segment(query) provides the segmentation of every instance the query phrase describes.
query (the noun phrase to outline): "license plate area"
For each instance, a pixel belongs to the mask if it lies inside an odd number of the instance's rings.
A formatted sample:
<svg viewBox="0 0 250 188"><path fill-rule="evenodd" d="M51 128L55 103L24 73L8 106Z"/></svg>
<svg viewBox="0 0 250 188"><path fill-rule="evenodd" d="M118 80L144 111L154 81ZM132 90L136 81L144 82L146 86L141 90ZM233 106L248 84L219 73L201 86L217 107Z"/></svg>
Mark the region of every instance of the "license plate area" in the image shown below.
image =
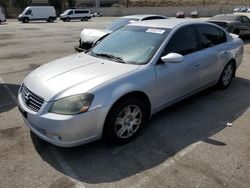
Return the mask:
<svg viewBox="0 0 250 188"><path fill-rule="evenodd" d="M18 108L21 114L27 119L27 112L20 107L18 105Z"/></svg>

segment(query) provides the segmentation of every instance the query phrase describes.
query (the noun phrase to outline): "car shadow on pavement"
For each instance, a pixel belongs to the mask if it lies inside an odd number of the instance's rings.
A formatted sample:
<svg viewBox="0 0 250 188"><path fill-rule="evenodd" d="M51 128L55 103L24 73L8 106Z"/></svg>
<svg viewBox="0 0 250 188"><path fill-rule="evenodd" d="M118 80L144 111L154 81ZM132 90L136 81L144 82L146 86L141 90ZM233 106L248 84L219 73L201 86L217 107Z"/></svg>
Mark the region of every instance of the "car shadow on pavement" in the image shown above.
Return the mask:
<svg viewBox="0 0 250 188"><path fill-rule="evenodd" d="M17 96L20 85L10 84L1 84L0 82L0 113L11 110L17 106L16 102L14 100L11 95L13 94L13 95ZM11 92L12 94L9 93Z"/></svg>
<svg viewBox="0 0 250 188"><path fill-rule="evenodd" d="M96 142L81 146L72 148L60 148L47 143L37 138L35 135L31 134L33 143L37 151L43 159L55 169L66 175L83 182L92 184L114 182L137 174L141 172L155 167L161 164L174 155L189 146L199 141L218 146L223 147L228 144L219 140L215 140L210 137L227 127L234 126L234 121L242 115L249 107L250 103L249 99L250 93L250 80L239 78L235 78L230 87L226 90L220 90L213 88L208 89L166 109L154 115L152 119L144 128L139 136L134 141L122 146L111 146L105 143L101 140Z"/></svg>

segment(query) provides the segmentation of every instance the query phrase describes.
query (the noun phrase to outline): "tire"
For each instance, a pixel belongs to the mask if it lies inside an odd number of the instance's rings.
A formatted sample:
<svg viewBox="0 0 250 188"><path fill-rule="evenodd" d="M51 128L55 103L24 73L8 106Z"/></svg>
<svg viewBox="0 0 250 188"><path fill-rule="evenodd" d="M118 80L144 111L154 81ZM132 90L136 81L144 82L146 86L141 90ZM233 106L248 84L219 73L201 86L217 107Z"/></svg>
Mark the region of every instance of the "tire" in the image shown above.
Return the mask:
<svg viewBox="0 0 250 188"><path fill-rule="evenodd" d="M70 22L70 18L69 17L65 19L67 20L65 21Z"/></svg>
<svg viewBox="0 0 250 188"><path fill-rule="evenodd" d="M53 18L50 17L48 20L51 24L52 23L54 22Z"/></svg>
<svg viewBox="0 0 250 188"><path fill-rule="evenodd" d="M233 32L233 34L240 35L240 30L239 29L235 29Z"/></svg>
<svg viewBox="0 0 250 188"><path fill-rule="evenodd" d="M220 89L224 89L228 88L231 83L233 78L234 78L235 72L236 71L235 66L233 62L229 62L225 67L222 72L219 80L217 84L217 85Z"/></svg>
<svg viewBox="0 0 250 188"><path fill-rule="evenodd" d="M86 17L85 16L84 21L88 21L88 18Z"/></svg>
<svg viewBox="0 0 250 188"><path fill-rule="evenodd" d="M23 23L29 23L29 18L24 18L23 21Z"/></svg>
<svg viewBox="0 0 250 188"><path fill-rule="evenodd" d="M113 106L110 111L106 119L104 127L103 136L108 142L115 144L124 144L129 142L135 138L138 134L148 118L147 115L147 107L145 103L141 100L138 98L128 98L123 100L122 100Z"/></svg>

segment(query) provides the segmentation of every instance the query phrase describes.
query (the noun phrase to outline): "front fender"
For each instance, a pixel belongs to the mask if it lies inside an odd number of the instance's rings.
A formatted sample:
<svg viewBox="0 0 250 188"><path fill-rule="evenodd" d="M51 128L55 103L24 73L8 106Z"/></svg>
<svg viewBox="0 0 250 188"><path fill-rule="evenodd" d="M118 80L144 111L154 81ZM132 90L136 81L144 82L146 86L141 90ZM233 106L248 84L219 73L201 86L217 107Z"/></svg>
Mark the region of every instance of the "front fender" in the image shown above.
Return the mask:
<svg viewBox="0 0 250 188"><path fill-rule="evenodd" d="M96 88L89 93L94 93L95 97L95 98L89 110L107 106L108 106L112 107L120 98L132 92L138 92L136 91L143 92L148 97L151 105L152 112L154 111L156 91L156 78L153 66L151 65L144 65L146 66L141 66L140 68L133 72L119 78L110 81L110 82Z"/></svg>

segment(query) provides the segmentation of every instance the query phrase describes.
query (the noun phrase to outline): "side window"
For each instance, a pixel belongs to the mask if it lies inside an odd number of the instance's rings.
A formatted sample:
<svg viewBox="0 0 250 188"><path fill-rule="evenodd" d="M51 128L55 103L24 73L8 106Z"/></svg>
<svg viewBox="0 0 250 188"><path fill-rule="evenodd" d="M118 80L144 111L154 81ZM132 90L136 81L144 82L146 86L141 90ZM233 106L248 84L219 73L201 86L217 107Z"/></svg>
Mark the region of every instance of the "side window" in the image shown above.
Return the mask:
<svg viewBox="0 0 250 188"><path fill-rule="evenodd" d="M247 17L243 16L242 18L241 16L241 22L244 23L250 23L250 21Z"/></svg>
<svg viewBox="0 0 250 188"><path fill-rule="evenodd" d="M198 47L198 45L195 30L193 26L187 26L178 30L172 37L168 43L165 50L165 55L169 54L170 53L178 53L182 55L186 55L194 52L197 51Z"/></svg>
<svg viewBox="0 0 250 188"><path fill-rule="evenodd" d="M73 11L71 11L67 14L70 15L74 14L73 13Z"/></svg>
<svg viewBox="0 0 250 188"><path fill-rule="evenodd" d="M26 15L31 15L32 14L32 10L27 10L25 14Z"/></svg>
<svg viewBox="0 0 250 188"><path fill-rule="evenodd" d="M227 42L227 38L225 32L223 30L219 29L220 36L220 40L222 44L223 43Z"/></svg>
<svg viewBox="0 0 250 188"><path fill-rule="evenodd" d="M216 45L218 45L222 43L226 42L226 37L224 31L222 34L222 31L218 28L213 26L207 25L198 25L197 27L199 32L199 36L201 44L201 48L207 48L212 47Z"/></svg>

